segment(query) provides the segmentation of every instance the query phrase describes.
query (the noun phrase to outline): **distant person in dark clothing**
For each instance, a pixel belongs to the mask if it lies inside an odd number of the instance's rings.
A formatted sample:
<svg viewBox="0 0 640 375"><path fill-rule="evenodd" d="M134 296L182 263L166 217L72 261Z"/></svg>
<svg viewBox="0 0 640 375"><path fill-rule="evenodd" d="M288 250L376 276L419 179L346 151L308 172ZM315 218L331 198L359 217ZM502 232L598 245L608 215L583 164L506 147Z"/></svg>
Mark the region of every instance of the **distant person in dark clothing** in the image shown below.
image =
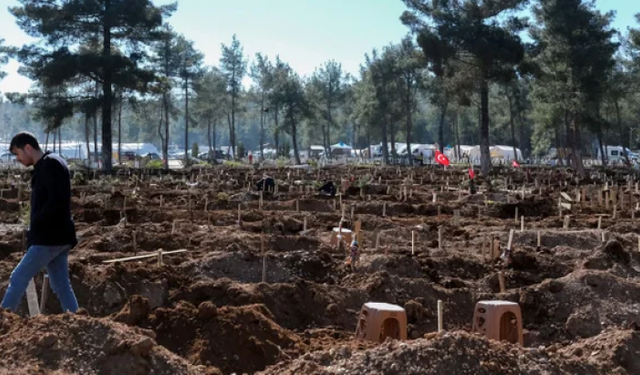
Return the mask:
<svg viewBox="0 0 640 375"><path fill-rule="evenodd" d="M334 197L337 191L337 190L333 182L331 181L327 181L319 188L319 192L322 194Z"/></svg>
<svg viewBox="0 0 640 375"><path fill-rule="evenodd" d="M69 280L68 261L69 252L77 243L75 228L70 209L71 193L70 173L67 164L60 156L42 151L35 137L31 133L24 132L16 135L10 143L10 152L16 156L17 161L27 167L33 166L31 185L32 190L31 199L30 227L28 231L27 252L11 274L9 284L1 306L16 312L29 283L41 269L46 267L52 289L59 299L63 311L77 312L78 304Z"/></svg>
<svg viewBox="0 0 640 375"><path fill-rule="evenodd" d="M256 189L259 191L269 191L273 192L275 189L275 180L271 177L265 175L261 180L256 183Z"/></svg>

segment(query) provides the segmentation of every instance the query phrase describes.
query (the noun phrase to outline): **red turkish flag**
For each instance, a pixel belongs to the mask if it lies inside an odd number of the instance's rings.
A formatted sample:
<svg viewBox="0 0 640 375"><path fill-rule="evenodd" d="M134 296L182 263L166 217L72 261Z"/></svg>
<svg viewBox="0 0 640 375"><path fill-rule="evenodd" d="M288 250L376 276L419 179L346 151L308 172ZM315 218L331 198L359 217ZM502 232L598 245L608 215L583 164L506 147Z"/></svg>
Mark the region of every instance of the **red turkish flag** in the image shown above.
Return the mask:
<svg viewBox="0 0 640 375"><path fill-rule="evenodd" d="M475 174L473 169L470 165L469 170L469 175L470 179L473 179L475 176Z"/></svg>
<svg viewBox="0 0 640 375"><path fill-rule="evenodd" d="M435 153L435 157L437 162L445 166L448 166L450 163L449 159L443 154L440 151L436 150Z"/></svg>
<svg viewBox="0 0 640 375"><path fill-rule="evenodd" d="M518 168L521 166L516 162L518 161L514 160L512 162L512 166L516 168Z"/></svg>

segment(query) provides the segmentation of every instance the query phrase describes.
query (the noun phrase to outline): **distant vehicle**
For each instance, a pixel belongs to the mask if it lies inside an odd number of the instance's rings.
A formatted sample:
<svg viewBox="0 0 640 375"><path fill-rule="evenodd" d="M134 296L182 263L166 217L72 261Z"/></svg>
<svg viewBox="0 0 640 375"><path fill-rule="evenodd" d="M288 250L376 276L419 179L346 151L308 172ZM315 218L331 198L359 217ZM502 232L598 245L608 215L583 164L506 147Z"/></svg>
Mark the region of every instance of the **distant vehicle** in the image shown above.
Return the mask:
<svg viewBox="0 0 640 375"><path fill-rule="evenodd" d="M639 155L633 152L629 149L621 146L607 146L605 153L606 153L605 158L609 161L616 162L625 160L624 152L626 151L630 161L638 161ZM598 151L598 159L602 159L601 153L599 148Z"/></svg>
<svg viewBox="0 0 640 375"><path fill-rule="evenodd" d="M161 156L159 154L155 153L148 153L140 156L143 158L147 158L149 160L162 160Z"/></svg>

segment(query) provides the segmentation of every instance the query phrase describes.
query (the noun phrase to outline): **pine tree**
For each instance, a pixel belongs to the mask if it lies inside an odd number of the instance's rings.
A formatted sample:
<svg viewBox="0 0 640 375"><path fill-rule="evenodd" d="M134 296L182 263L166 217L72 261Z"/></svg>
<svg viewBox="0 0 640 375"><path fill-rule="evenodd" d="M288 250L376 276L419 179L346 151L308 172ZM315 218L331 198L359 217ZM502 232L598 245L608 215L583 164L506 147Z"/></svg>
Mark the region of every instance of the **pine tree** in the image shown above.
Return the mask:
<svg viewBox="0 0 640 375"><path fill-rule="evenodd" d="M11 7L10 11L17 19L18 24L29 36L39 39L42 43L23 46L17 55L19 60L31 70L31 74L46 87L56 87L76 79L80 76L90 77L102 87L102 150L103 170L110 171L112 167L112 118L113 86L125 87L135 91L142 91L153 78L153 74L140 68L144 58L142 45L147 45L158 38L163 17L168 16L176 9L175 4L156 8L150 0L19 0L21 6ZM71 46L85 44L88 40L97 38L101 47L99 53L81 54Z"/></svg>
<svg viewBox="0 0 640 375"><path fill-rule="evenodd" d="M505 82L515 78L514 68L524 59L524 46L518 34L526 25L521 18L507 14L522 9L527 0L444 0L438 1L416 0L403 0L409 9L401 17L403 23L411 28L417 35L417 40L428 62L429 69L438 76L442 76L448 67L454 62L461 62L469 69L473 69L480 98L480 129L481 171L484 176L488 176L491 168L491 159L489 149L489 86L491 82Z"/></svg>
<svg viewBox="0 0 640 375"><path fill-rule="evenodd" d="M236 114L238 110L238 102L242 86L242 81L246 73L247 66L247 62L243 54L243 49L235 34L233 35L231 45L229 46L222 44L222 56L220 59L220 68L227 80L228 92L230 100L229 114L228 119L230 143L235 157L240 157L236 153L237 140L236 137Z"/></svg>

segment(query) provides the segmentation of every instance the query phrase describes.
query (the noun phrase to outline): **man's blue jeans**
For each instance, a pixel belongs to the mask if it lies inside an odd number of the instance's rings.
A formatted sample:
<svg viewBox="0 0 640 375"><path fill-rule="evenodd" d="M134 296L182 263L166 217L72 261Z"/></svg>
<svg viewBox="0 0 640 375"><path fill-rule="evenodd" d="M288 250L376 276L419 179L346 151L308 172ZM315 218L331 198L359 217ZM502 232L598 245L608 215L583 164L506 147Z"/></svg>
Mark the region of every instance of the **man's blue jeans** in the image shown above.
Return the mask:
<svg viewBox="0 0 640 375"><path fill-rule="evenodd" d="M78 304L74 293L70 284L68 268L68 256L71 245L55 246L46 246L34 245L29 247L27 252L12 273L10 278L10 282L3 300L0 307L9 309L15 312L18 310L21 301L26 291L29 281L35 277L39 271L46 267L48 272L49 280L51 288L58 297L63 311L77 312L78 308Z"/></svg>

